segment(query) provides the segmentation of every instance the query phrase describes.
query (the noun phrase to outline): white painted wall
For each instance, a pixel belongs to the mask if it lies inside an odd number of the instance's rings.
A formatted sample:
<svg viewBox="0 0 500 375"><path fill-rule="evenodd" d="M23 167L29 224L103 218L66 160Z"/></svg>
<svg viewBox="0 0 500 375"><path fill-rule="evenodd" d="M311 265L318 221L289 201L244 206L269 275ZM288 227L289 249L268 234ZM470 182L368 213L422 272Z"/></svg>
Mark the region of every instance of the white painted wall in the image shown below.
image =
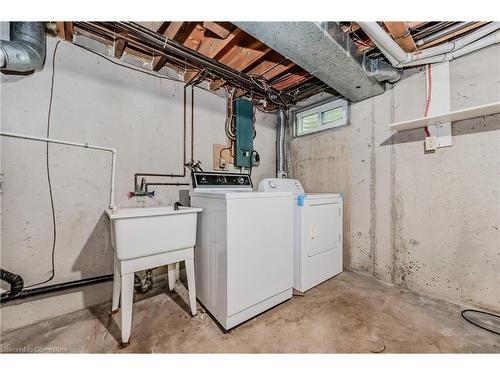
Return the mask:
<svg viewBox="0 0 500 375"><path fill-rule="evenodd" d="M302 179L308 191L343 191L346 196L346 217L345 238L350 238L344 250L346 268L371 275L404 287L451 301L500 311L500 182L500 115L496 115L454 123L452 127L453 147L439 149L433 154L424 154L424 129L398 133L391 132L387 124L423 116L425 106L425 71L416 69L385 94L351 105L351 125L292 140L291 145L291 174ZM500 100L500 46L493 46L450 62L451 98L451 109L455 110Z"/></svg>
<svg viewBox="0 0 500 375"><path fill-rule="evenodd" d="M183 85L143 74L115 65L72 44L60 42L55 61L55 74L50 137L117 148L116 202L119 207L134 206L138 202L127 199L127 192L133 189L134 172L182 173ZM50 167L57 224L56 275L51 284L112 273L112 260L107 219L103 213L109 202L110 154L59 145L49 145ZM50 276L52 232L45 154L46 144L2 137L1 142L2 171L4 178L2 199L1 254L1 267L22 275L27 286ZM46 63L42 71L28 76L1 76L1 130L46 136L53 51L56 38L48 38ZM38 297L31 300L13 301L0 309L2 330L8 330L110 300L111 284L107 283L78 290L67 291L55 297ZM195 89L195 141L194 158L201 160L205 170L212 170L212 143L226 143L224 129L225 99L201 89ZM276 116L257 113L256 148L261 156L261 165L252 172L256 184L261 178L275 175L275 138ZM146 199L146 205L170 205L178 199L178 187L155 187L155 199ZM190 127L190 106L188 102L188 131ZM176 180L190 182L190 177ZM189 159L189 141L187 153Z"/></svg>

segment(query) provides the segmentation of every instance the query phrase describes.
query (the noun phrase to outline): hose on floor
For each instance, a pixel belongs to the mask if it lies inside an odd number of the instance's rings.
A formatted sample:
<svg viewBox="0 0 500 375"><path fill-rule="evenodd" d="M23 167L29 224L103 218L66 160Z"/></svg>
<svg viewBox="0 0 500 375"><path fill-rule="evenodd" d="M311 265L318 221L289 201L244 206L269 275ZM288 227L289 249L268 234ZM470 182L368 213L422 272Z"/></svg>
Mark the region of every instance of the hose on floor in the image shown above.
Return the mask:
<svg viewBox="0 0 500 375"><path fill-rule="evenodd" d="M473 313L481 314L498 319L499 325L500 323L500 316L495 314L483 311L472 309L466 309L461 312L461 315L466 321L475 326L482 329L494 334L499 335L500 335L500 331L496 331L487 327L481 325L475 322L468 317L467 318L466 313L472 312Z"/></svg>

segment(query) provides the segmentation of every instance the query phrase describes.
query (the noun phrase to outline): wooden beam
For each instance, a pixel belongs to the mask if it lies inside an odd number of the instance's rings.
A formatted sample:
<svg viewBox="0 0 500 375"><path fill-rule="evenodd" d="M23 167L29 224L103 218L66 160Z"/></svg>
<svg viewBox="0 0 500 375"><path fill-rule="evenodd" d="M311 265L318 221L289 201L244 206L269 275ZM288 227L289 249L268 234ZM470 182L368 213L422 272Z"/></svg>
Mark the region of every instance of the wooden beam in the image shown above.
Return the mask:
<svg viewBox="0 0 500 375"><path fill-rule="evenodd" d="M384 22L387 29L390 33L392 37L401 48L407 52L412 52L417 50L416 46L414 41L405 22Z"/></svg>
<svg viewBox="0 0 500 375"><path fill-rule="evenodd" d="M417 50L415 43L405 23L406 22L384 22L385 25L392 37L396 42L404 51L409 52L413 52Z"/></svg>
<svg viewBox="0 0 500 375"><path fill-rule="evenodd" d="M127 45L127 44L126 40L119 38L117 38L114 43L114 57L118 59L120 59L122 56L124 52Z"/></svg>
<svg viewBox="0 0 500 375"><path fill-rule="evenodd" d="M238 71L242 71L251 65L264 58L264 57L273 50L259 41L252 37L248 36L243 39L241 44L235 46L217 60L218 61ZM224 83L223 81L217 80L210 84L210 89L214 91L221 87Z"/></svg>
<svg viewBox="0 0 500 375"><path fill-rule="evenodd" d="M306 81L313 78L313 76L312 75L305 71L300 71L298 72L290 75L282 80L281 79L276 83L272 85L274 89L281 90L287 89L293 86L297 86L297 85Z"/></svg>
<svg viewBox="0 0 500 375"><path fill-rule="evenodd" d="M273 51L267 55L266 54L265 60L255 66L250 70L246 72L247 74L268 80L270 80L278 76L287 72L296 66L294 63L287 59L283 58L283 56L274 51ZM247 91L239 92L243 90L237 89L236 97L245 95Z"/></svg>
<svg viewBox="0 0 500 375"><path fill-rule="evenodd" d="M205 21L204 23L203 21L203 27L215 34L220 38L224 39L228 37L232 30L231 26L232 25L227 22L209 22Z"/></svg>
<svg viewBox="0 0 500 375"><path fill-rule="evenodd" d="M488 23L489 22L476 22L476 23L447 35L445 35L442 37L430 42L423 44L419 46L419 50L420 50L439 44L456 37L461 35L465 33L480 27Z"/></svg>
<svg viewBox="0 0 500 375"><path fill-rule="evenodd" d="M157 32L162 31L161 34L165 36L168 39L174 39L179 35L180 35L182 30L184 26L184 22L169 22L168 25L162 24L159 28ZM168 59L164 56L156 56L153 60L153 70L158 71L164 66Z"/></svg>
<svg viewBox="0 0 500 375"><path fill-rule="evenodd" d="M279 75L284 73L295 66L295 64L281 55L274 51L270 52L262 62L255 66L247 72L249 75L260 76L268 80L269 80Z"/></svg>
<svg viewBox="0 0 500 375"><path fill-rule="evenodd" d="M241 29L236 28L224 39L210 37L205 35L205 37L202 41L198 49L198 52L210 58L216 58L224 53L228 49L230 48L238 42L240 38L238 35L241 35ZM193 70L188 70L185 74L184 79L186 82L190 82L199 71Z"/></svg>
<svg viewBox="0 0 500 375"><path fill-rule="evenodd" d="M60 38L64 40L72 42L73 40L73 23L71 22L56 22L56 32L59 38Z"/></svg>
<svg viewBox="0 0 500 375"><path fill-rule="evenodd" d="M201 44L201 42L204 38L204 33L205 35L206 28L202 26L202 24L201 23L196 25L192 31L186 39L183 44L189 48L196 51L198 50Z"/></svg>

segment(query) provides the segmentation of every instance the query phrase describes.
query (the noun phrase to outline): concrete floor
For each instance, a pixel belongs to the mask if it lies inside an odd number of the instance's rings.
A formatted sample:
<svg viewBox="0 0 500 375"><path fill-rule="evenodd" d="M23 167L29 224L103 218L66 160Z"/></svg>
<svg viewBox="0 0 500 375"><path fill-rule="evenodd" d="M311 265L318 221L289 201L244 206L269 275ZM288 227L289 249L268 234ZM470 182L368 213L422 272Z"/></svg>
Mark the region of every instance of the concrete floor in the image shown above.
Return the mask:
<svg viewBox="0 0 500 375"><path fill-rule="evenodd" d="M188 315L187 294L183 284L178 284L176 288L179 294L166 292L161 289L153 290L150 297L135 302L131 343L125 350L119 347L120 334L117 315L109 316L109 303L1 334L1 351L83 352L212 353L368 353L500 352L500 337L481 330L464 321L460 316L461 306L419 295L378 281L370 277L345 272L311 290L303 297L297 296L226 333L200 308L195 318Z"/></svg>

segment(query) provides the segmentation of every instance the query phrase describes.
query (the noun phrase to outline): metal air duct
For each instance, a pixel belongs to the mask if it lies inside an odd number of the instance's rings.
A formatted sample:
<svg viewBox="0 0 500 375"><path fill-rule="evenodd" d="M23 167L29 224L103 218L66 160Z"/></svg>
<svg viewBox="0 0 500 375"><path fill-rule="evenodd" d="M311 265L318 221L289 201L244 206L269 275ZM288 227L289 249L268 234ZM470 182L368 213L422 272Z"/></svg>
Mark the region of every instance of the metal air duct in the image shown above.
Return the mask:
<svg viewBox="0 0 500 375"><path fill-rule="evenodd" d="M401 75L401 71L389 65L367 63L364 55L347 34L343 32L338 24L334 22L234 22L237 26L275 50L319 79L340 94L352 101L356 102L383 93L385 89L379 82L384 80L397 81Z"/></svg>
<svg viewBox="0 0 500 375"><path fill-rule="evenodd" d="M45 59L46 47L45 26L44 22L10 22L10 40L0 40L0 69L18 72L27 72L42 68Z"/></svg>

